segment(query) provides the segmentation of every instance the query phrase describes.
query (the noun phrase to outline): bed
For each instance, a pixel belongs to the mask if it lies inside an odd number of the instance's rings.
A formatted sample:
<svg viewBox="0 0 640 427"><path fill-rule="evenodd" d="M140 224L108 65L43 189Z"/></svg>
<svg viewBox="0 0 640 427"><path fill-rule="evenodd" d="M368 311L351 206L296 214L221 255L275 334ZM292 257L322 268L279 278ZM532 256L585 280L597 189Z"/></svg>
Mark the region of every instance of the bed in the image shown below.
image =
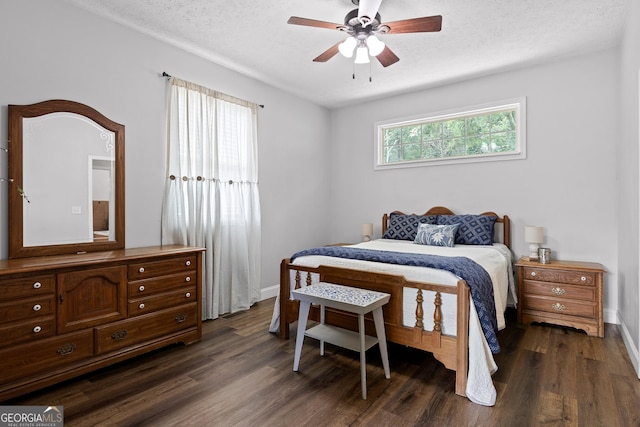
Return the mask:
<svg viewBox="0 0 640 427"><path fill-rule="evenodd" d="M504 312L508 302L515 304L516 296L510 247L510 222L508 216L487 212L477 215L455 215L450 209L438 206L430 209L422 215L407 214L395 211L382 217L383 238L345 247L339 245L302 251L281 261L280 288L270 329L288 340L290 324L297 320L299 303L291 298L291 290L321 281L341 284L385 292L391 294L390 302L383 308L387 341L430 352L447 368L456 371L455 393L483 405L495 405L496 392L490 376L497 370L492 354L500 350L494 333L504 327ZM357 317L340 311L327 309L325 322L357 331ZM425 238L424 231L437 229L450 232L450 242L416 241ZM408 259L402 262L379 260L381 254ZM489 277L489 289L478 286L482 274ZM366 332L374 335L373 319L368 319ZM309 319L319 320L318 309L313 309ZM476 277L465 270L469 265L478 271ZM474 228L481 231L480 241L474 237ZM422 259L436 261L422 265ZM494 328L493 335L486 330ZM461 278L469 274L467 281Z"/></svg>

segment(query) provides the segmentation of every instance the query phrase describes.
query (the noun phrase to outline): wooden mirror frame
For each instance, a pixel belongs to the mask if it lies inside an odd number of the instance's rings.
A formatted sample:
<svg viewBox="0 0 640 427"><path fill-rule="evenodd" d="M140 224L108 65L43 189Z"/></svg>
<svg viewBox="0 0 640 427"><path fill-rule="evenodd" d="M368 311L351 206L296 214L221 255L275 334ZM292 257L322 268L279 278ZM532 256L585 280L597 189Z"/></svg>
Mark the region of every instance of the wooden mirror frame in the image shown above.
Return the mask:
<svg viewBox="0 0 640 427"><path fill-rule="evenodd" d="M51 255L57 255L121 249L125 247L125 219L124 142L124 126L109 119L91 107L77 102L65 100L50 100L34 104L26 105L8 105L8 112L9 157L8 172L10 181L9 190L9 258L18 258ZM23 197L21 193L23 186L23 118L30 118L58 112L76 113L92 120L104 128L114 133L115 189L115 240L59 244L39 246L24 246L23 213Z"/></svg>

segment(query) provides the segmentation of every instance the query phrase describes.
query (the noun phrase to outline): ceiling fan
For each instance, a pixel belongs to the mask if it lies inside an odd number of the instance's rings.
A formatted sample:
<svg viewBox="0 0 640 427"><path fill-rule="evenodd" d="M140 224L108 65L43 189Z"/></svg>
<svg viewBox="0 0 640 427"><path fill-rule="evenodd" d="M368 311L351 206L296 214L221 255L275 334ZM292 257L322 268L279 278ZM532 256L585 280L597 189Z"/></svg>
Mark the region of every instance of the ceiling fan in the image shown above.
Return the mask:
<svg viewBox="0 0 640 427"><path fill-rule="evenodd" d="M312 60L316 62L326 62L339 52L345 56L350 58L356 53L355 63L369 63L369 56L375 56L384 67L391 65L399 61L398 56L389 49L377 36L381 34L394 34L424 32L436 32L441 30L442 16L438 15L434 16L408 19L383 23L378 12L382 0L351 0L358 8L350 11L344 18L344 24L339 24L323 21L293 16L286 22L290 24L338 30L346 33L350 36L345 40L337 43Z"/></svg>

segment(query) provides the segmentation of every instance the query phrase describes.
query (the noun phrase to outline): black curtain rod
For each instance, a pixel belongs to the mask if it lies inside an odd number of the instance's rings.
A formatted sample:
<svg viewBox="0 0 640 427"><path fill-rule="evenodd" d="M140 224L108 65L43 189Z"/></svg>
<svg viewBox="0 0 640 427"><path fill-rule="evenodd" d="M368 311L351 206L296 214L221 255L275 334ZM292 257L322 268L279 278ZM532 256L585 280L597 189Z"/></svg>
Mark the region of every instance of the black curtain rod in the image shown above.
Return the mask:
<svg viewBox="0 0 640 427"><path fill-rule="evenodd" d="M164 77L171 78L172 76L164 71L162 73L162 77ZM262 108L266 107L262 104L259 104L257 105L261 108Z"/></svg>

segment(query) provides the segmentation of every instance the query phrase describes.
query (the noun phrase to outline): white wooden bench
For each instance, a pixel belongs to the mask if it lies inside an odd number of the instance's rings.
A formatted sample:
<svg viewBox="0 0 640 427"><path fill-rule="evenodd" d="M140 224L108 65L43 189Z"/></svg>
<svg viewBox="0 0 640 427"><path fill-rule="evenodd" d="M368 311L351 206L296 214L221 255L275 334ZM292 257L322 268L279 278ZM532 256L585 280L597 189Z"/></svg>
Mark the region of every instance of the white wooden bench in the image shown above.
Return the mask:
<svg viewBox="0 0 640 427"><path fill-rule="evenodd" d="M324 282L319 282L308 286L292 291L293 297L300 301L295 353L293 371L298 371L301 352L305 335L320 341L320 354L324 355L324 342L360 352L362 398L366 400L367 391L366 386L366 359L365 352L378 342L380 350L385 376L389 380L390 374L382 306L390 300L390 294ZM356 332L325 324L325 307L330 307L357 314L358 318L359 332ZM307 330L306 326L311 303L320 305L321 323ZM365 335L364 315L371 311L373 315L377 338Z"/></svg>

